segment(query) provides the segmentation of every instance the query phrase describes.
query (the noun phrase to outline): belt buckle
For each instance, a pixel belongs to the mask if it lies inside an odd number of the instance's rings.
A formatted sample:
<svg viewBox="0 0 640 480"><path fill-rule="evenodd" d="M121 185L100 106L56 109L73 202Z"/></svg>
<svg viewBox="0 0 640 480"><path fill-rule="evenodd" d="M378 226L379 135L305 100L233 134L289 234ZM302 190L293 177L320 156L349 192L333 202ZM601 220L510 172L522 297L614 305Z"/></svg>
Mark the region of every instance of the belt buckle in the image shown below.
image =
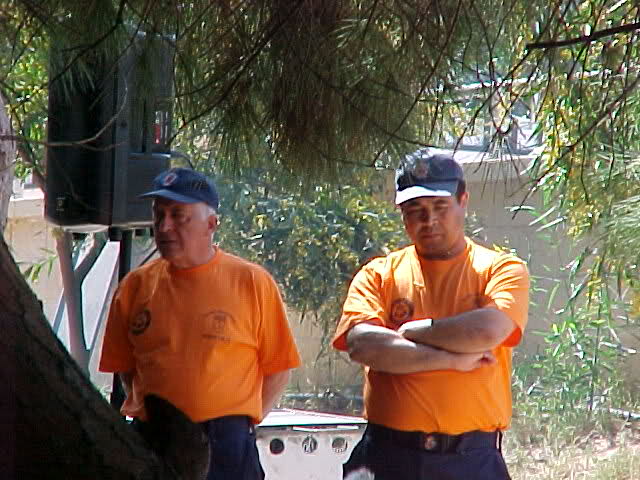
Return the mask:
<svg viewBox="0 0 640 480"><path fill-rule="evenodd" d="M434 451L438 449L439 447L439 443L438 439L435 435L431 434L425 434L423 438L423 448L428 451Z"/></svg>

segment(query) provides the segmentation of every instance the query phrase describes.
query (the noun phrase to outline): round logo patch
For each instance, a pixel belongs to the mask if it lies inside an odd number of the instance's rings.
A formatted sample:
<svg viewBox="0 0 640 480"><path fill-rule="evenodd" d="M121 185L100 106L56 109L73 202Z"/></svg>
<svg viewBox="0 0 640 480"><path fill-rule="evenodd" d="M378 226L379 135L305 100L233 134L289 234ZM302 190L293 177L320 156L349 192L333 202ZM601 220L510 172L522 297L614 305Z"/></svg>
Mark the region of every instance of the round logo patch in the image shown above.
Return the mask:
<svg viewBox="0 0 640 480"><path fill-rule="evenodd" d="M144 310L136 316L130 326L130 330L133 335L139 335L143 333L149 326L151 322L151 316L149 310Z"/></svg>
<svg viewBox="0 0 640 480"><path fill-rule="evenodd" d="M413 173L416 178L421 179L425 179L428 175L428 167L426 161L422 159L417 159L415 167Z"/></svg>
<svg viewBox="0 0 640 480"><path fill-rule="evenodd" d="M401 298L393 301L391 305L390 319L392 323L398 326L412 319L414 312L414 304L409 300L405 298Z"/></svg>
<svg viewBox="0 0 640 480"><path fill-rule="evenodd" d="M178 177L176 173L174 172L168 172L162 180L162 186L166 186L164 187L170 186L175 183Z"/></svg>

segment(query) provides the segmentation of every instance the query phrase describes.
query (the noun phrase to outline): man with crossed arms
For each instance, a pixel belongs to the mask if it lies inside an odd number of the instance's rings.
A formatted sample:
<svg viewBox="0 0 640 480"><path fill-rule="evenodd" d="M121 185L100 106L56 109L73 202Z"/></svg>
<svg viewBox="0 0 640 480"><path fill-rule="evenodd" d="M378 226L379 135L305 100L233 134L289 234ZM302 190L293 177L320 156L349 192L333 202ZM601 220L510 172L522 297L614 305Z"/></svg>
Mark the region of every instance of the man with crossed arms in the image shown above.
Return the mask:
<svg viewBox="0 0 640 480"><path fill-rule="evenodd" d="M529 280L526 264L512 255L486 249L464 236L464 219L469 197L460 165L451 157L420 150L404 158L396 176L396 203L401 211L404 225L412 245L365 264L352 281L333 343L334 347L348 352L351 359L365 366L365 414L369 422L363 437L344 466L345 479L362 470L373 473L375 480L497 480L510 478L501 453L502 432L509 427L511 416L511 350L518 344L527 321Z"/></svg>

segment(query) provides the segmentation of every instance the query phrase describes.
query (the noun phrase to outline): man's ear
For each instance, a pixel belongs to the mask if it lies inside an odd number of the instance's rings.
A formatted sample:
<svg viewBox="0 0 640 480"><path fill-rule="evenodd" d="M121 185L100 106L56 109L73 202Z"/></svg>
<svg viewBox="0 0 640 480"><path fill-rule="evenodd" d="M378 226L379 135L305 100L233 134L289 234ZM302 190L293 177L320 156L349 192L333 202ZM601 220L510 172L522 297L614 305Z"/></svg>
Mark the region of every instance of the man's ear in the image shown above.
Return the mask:
<svg viewBox="0 0 640 480"><path fill-rule="evenodd" d="M210 214L207 218L208 226L209 231L213 234L217 230L219 222L218 217L218 216L214 214Z"/></svg>
<svg viewBox="0 0 640 480"><path fill-rule="evenodd" d="M461 195L459 203L463 208L467 208L468 203L469 199L469 193L470 192L466 191Z"/></svg>

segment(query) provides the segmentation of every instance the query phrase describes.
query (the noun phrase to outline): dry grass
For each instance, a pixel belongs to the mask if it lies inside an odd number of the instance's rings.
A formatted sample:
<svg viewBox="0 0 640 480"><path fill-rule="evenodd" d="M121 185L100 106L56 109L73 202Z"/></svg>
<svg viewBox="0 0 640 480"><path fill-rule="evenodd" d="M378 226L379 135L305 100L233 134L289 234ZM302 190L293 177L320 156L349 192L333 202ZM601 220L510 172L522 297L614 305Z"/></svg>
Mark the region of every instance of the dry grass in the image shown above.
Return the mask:
<svg viewBox="0 0 640 480"><path fill-rule="evenodd" d="M505 458L512 476L513 480L640 480L640 425L626 422L612 418L603 418L585 420L577 426L569 426L554 418L538 419L517 419L505 442L504 448Z"/></svg>

